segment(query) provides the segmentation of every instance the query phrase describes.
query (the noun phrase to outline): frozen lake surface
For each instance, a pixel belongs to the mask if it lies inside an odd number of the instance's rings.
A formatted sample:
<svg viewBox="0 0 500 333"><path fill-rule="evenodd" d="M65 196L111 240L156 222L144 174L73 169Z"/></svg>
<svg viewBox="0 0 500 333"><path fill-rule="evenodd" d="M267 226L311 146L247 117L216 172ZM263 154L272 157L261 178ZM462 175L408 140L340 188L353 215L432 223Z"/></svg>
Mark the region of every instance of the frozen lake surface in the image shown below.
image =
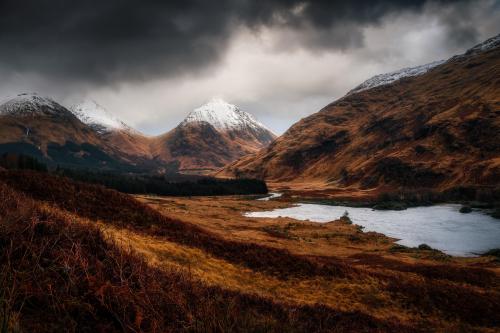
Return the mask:
<svg viewBox="0 0 500 333"><path fill-rule="evenodd" d="M494 248L500 248L500 221L480 211L475 211L465 214L459 212L460 205L450 204L411 208L401 211L384 211L367 208L321 205L317 204L299 204L293 207L261 212L251 212L244 215L251 217L266 217L270 218L285 217L322 223L333 221L340 217L347 211L353 223L365 227L364 231L374 231L399 239L398 244L414 247L424 243L451 255L460 256L473 256Z"/></svg>

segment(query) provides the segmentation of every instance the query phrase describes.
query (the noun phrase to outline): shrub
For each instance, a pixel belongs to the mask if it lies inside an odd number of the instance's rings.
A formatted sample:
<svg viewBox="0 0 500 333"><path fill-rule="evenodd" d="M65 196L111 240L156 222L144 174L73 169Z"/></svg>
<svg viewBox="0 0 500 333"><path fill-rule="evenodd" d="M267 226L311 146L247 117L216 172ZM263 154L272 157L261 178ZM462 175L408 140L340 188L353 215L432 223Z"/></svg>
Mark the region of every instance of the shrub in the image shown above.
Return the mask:
<svg viewBox="0 0 500 333"><path fill-rule="evenodd" d="M496 208L490 215L495 218L500 219L500 208Z"/></svg>
<svg viewBox="0 0 500 333"><path fill-rule="evenodd" d="M349 216L349 211L348 213L347 209L341 217L340 220L345 223L348 224L352 224L352 221Z"/></svg>
<svg viewBox="0 0 500 333"><path fill-rule="evenodd" d="M434 249L433 248L426 244L420 244L418 247L419 250L426 250L430 251Z"/></svg>
<svg viewBox="0 0 500 333"><path fill-rule="evenodd" d="M472 212L472 208L469 206L465 206L465 205L461 207L459 211L461 213L470 213Z"/></svg>
<svg viewBox="0 0 500 333"><path fill-rule="evenodd" d="M499 260L500 258L500 248L496 248L498 249L492 249L482 254L484 256L493 256L498 258Z"/></svg>

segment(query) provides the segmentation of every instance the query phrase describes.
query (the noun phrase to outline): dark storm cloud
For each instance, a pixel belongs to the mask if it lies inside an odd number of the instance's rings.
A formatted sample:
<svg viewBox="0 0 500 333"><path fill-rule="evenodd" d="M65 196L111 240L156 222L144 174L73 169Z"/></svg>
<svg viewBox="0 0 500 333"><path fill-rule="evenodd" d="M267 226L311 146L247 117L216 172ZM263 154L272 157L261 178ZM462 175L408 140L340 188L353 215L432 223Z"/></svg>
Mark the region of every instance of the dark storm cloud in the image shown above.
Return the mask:
<svg viewBox="0 0 500 333"><path fill-rule="evenodd" d="M329 48L343 49L361 46L363 41L361 26L377 24L386 14L421 10L427 1L364 0L358 1L323 1L271 0L267 1L235 0L210 1L206 0L160 1L107 0L95 1L32 0L0 0L0 71L7 72L35 73L50 78L71 82L84 82L103 84L124 80L138 80L190 72L206 68L221 58L234 31L240 26L256 29L264 26L289 28L300 33L296 37L303 47L324 49ZM474 37L474 29L466 23L449 18L450 31L456 28L460 36ZM438 1L442 4L448 1Z"/></svg>

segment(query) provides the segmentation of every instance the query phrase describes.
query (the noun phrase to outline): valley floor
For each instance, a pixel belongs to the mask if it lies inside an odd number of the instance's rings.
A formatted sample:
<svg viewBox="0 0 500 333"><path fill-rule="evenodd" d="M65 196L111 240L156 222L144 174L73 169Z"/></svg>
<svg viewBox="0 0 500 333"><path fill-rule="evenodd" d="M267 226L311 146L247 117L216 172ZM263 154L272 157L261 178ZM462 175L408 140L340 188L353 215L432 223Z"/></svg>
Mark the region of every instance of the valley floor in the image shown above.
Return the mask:
<svg viewBox="0 0 500 333"><path fill-rule="evenodd" d="M292 203L282 200L261 201L249 196L215 197L183 197L131 196L103 188L41 173L0 171L0 323L6 331L43 332L61 331L156 332L500 332L500 265L496 257L461 258L448 256L438 251L401 248L392 239L377 233L365 232L345 218L322 224L298 221L288 218L248 218L243 213L286 207Z"/></svg>
<svg viewBox="0 0 500 333"><path fill-rule="evenodd" d="M262 201L249 197L202 197L184 198L137 196L136 198L167 216L195 224L226 239L243 243L252 243L290 251L293 255L317 258L325 262L342 263L350 272L345 276L278 276L264 272L257 272L242 265L215 257L201 250L156 238L114 228L105 228L106 232L121 244L137 251L156 267L185 269L207 284L249 294L256 294L281 302L296 304L323 304L340 311L353 312L359 311L390 322L396 321L410 327L417 323L424 330L433 328L439 331L453 331L464 328L482 331L496 331L497 318L491 318L496 325L486 328L472 314L467 314L461 304L446 304L444 299L431 300L437 304L423 304L437 295L427 295L437 288L442 293L458 293L452 297L457 301L469 293L490 297L482 306L489 306L500 303L500 266L494 258L488 257L466 258L451 257L434 250L402 249L395 244L393 239L373 232L362 232L360 228L342 219L324 224L298 221L288 218L252 218L243 216L244 212L267 210L291 206L287 201ZM397 288L413 289L410 294Z"/></svg>

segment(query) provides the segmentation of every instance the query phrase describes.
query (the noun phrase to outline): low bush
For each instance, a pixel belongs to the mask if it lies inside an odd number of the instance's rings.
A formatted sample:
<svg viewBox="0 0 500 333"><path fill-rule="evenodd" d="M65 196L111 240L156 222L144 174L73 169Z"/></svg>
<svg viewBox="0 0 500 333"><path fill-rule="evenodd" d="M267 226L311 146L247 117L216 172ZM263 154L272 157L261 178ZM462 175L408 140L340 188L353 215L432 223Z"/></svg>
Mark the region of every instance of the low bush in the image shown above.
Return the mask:
<svg viewBox="0 0 500 333"><path fill-rule="evenodd" d="M472 212L472 208L469 206L462 206L459 211L460 213L464 213L465 214L470 213Z"/></svg>
<svg viewBox="0 0 500 333"><path fill-rule="evenodd" d="M499 259L500 259L500 248L496 248L498 249L492 249L482 254L484 256L493 256Z"/></svg>
<svg viewBox="0 0 500 333"><path fill-rule="evenodd" d="M429 251L433 250L433 248L426 244L420 244L418 247L419 250L425 250Z"/></svg>

